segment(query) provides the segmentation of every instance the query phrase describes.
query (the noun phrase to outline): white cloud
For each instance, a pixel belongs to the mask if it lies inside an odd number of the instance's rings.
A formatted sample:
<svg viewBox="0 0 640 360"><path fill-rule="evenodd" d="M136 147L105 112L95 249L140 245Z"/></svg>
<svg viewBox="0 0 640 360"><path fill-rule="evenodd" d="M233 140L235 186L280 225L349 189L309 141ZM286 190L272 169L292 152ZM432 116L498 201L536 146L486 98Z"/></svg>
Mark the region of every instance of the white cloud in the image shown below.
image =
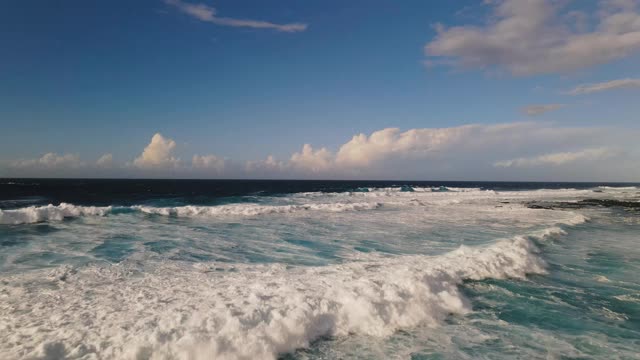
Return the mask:
<svg viewBox="0 0 640 360"><path fill-rule="evenodd" d="M539 104L537 105L529 105L525 107L522 109L525 114L532 116L540 115L544 113L560 109L565 105L563 104Z"/></svg>
<svg viewBox="0 0 640 360"><path fill-rule="evenodd" d="M75 154L70 154L60 155L50 152L37 159L19 160L13 163L11 167L22 168L38 168L36 167L45 168L78 168L84 166L84 164L80 159L79 155Z"/></svg>
<svg viewBox="0 0 640 360"><path fill-rule="evenodd" d="M520 158L495 162L494 167L530 167L548 165L556 166L579 161L595 161L610 158L618 154L618 152L608 148L602 147L603 148L586 149L574 152L561 152L542 155L534 157L524 158Z"/></svg>
<svg viewBox="0 0 640 360"><path fill-rule="evenodd" d="M241 19L222 17L218 17L216 9L205 4L194 4L178 0L165 0L166 4L174 6L182 12L196 19L204 22L208 22L223 26L240 27L245 27L261 29L272 29L283 32L300 32L306 30L307 24L300 23L276 24L271 22L245 19Z"/></svg>
<svg viewBox="0 0 640 360"><path fill-rule="evenodd" d="M268 172L275 173L283 171L288 167L284 162L276 160L273 155L268 155L265 160L247 161L245 165L245 171L250 173L255 172Z"/></svg>
<svg viewBox="0 0 640 360"><path fill-rule="evenodd" d="M330 169L332 165L333 155L324 147L314 151L310 144L304 144L301 153L295 153L290 157L290 165L296 169L310 171L314 173L322 172Z"/></svg>
<svg viewBox="0 0 640 360"><path fill-rule="evenodd" d="M514 159L542 148L562 153L575 148L595 148L618 143L628 147L632 140L622 137L611 129L570 127L560 127L549 123L522 122L490 125L474 124L445 128L426 128L403 131L396 128L387 128L368 134L358 134L342 145L335 152L323 147L315 149L306 143L301 151L294 153L288 161L282 162L270 156L265 160L247 162L245 167L246 175L270 178L429 178L469 178L470 173L488 179L495 175L494 162L509 153ZM506 176L514 172L500 175Z"/></svg>
<svg viewBox="0 0 640 360"><path fill-rule="evenodd" d="M387 128L367 134L357 134L333 151L324 147L314 148L308 143L283 162L270 155L262 160L239 163L213 155L194 155L189 163L181 163L173 154L177 144L171 139L155 134L140 156L129 166L114 163L111 154L105 154L97 162L83 163L78 155L49 153L37 159L17 161L5 168L6 176L19 177L37 177L56 176L79 177L106 176L118 177L143 176L183 177L272 178L410 179L479 180L580 180L639 181L640 169L637 165L640 157L637 145L638 132L630 129L579 127L562 127L548 122L521 122L500 124L473 124L444 128L420 128L403 131L396 128ZM532 157L544 148L547 154ZM593 167L593 161L602 159L597 165Z"/></svg>
<svg viewBox="0 0 640 360"><path fill-rule="evenodd" d="M196 154L192 159L192 164L193 168L197 169L201 169L212 170L219 173L223 172L225 167L225 160L214 155L206 155L200 156Z"/></svg>
<svg viewBox="0 0 640 360"><path fill-rule="evenodd" d="M589 141L597 135L597 130L585 128L562 128L546 126L530 122L487 125L476 124L445 128L435 128L413 129L403 132L395 128L390 128L377 131L368 136L364 134L356 135L348 142L340 147L336 159L336 165L345 168L351 168L355 167L364 168L374 166L386 160L403 160L456 158L467 158L481 154L487 155L493 152L506 151L516 152L531 146L557 146L566 143Z"/></svg>
<svg viewBox="0 0 640 360"><path fill-rule="evenodd" d="M433 154L458 141L475 127L473 124L464 126L438 129L413 129L403 132L396 128L388 128L374 132L368 137L364 134L356 135L348 142L341 146L337 154L337 163L344 166L366 167L379 160L393 155L404 156L412 155L416 156Z"/></svg>
<svg viewBox="0 0 640 360"><path fill-rule="evenodd" d="M504 69L515 75L530 75L548 73L560 73L605 63L622 58L640 50L640 14L637 10L638 1L632 0L599 1L601 11L594 14L577 13L573 11L563 13L562 6L568 1L534 0L498 0L485 2L493 6L493 13L484 26L466 25L447 28L440 24L436 25L437 36L424 47L430 64L443 64L463 67ZM593 18L590 31L585 31L585 18Z"/></svg>
<svg viewBox="0 0 640 360"><path fill-rule="evenodd" d="M304 145L302 151L294 153L288 162L280 162L271 157L266 160L247 162L245 169L248 177L281 178L427 179L485 179L556 180L603 179L614 180L639 178L640 171L625 171L640 155L633 155L635 133L607 128L577 127L561 127L550 123L532 122L499 124L474 124L445 128L426 128L403 131L396 128L387 128L368 134L358 134L342 145L334 152L327 148L314 148L308 144ZM586 159L612 159L602 163L595 170ZM526 157L540 149L547 149L550 154L534 158ZM524 170L525 164L536 164L535 173ZM554 166L561 163L573 163L572 168L566 168ZM496 162L507 155L514 160ZM619 153L609 149L613 145L620 149ZM614 155L628 153L623 157ZM587 149L577 152L573 149Z"/></svg>
<svg viewBox="0 0 640 360"><path fill-rule="evenodd" d="M152 138L150 143L144 149L142 154L134 160L133 165L139 168L146 169L156 168L158 169L167 168L176 168L179 164L180 160L172 156L172 153L177 144L172 139L164 138L160 133L156 133Z"/></svg>
<svg viewBox="0 0 640 360"><path fill-rule="evenodd" d="M597 83L579 85L567 93L573 95L579 95L611 90L625 88L640 88L640 79L634 79L629 78L625 79L613 80L612 81Z"/></svg>
<svg viewBox="0 0 640 360"><path fill-rule="evenodd" d="M113 158L112 154L108 153L103 155L96 161L96 165L99 167L104 168L109 168L113 166Z"/></svg>

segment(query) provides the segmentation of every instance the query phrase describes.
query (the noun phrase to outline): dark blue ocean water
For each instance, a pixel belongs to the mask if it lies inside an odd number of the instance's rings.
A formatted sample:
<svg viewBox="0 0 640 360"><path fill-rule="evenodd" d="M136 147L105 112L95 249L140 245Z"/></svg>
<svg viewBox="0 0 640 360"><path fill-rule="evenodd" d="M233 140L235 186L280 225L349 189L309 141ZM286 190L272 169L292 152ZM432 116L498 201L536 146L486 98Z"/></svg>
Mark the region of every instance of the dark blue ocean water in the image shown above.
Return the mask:
<svg viewBox="0 0 640 360"><path fill-rule="evenodd" d="M599 186L637 186L637 184L619 183L601 183L533 182L482 182L460 181L370 181L286 180L183 180L93 179L0 179L0 209L16 208L27 202L39 205L66 203L97 206L120 205L126 206L156 201L173 202L180 204L207 204L223 198L250 196L270 196L306 192L340 192L353 191L360 188L377 188L400 187L404 185L422 187L441 187L477 188L497 191L510 190L559 189L567 188L580 189L590 189Z"/></svg>

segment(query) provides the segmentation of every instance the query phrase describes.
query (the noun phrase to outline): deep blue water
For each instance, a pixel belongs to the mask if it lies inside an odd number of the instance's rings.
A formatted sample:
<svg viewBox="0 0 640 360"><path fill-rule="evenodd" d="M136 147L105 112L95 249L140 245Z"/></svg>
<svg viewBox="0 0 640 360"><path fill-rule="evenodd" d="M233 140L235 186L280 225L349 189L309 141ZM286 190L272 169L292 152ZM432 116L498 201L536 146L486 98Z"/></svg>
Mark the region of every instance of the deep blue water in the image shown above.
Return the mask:
<svg viewBox="0 0 640 360"><path fill-rule="evenodd" d="M0 209L21 207L25 201L36 205L57 204L64 202L80 205L93 205L97 206L118 205L126 206L155 201L182 204L209 204L217 200L231 197L284 195L293 193L310 192L340 192L351 191L361 188L376 188L399 187L405 185L421 187L439 187L480 188L500 191L505 190L560 189L566 188L588 189L600 186L637 186L638 184L621 183L517 182L434 181L368 181L316 180L220 180L110 179L0 179Z"/></svg>

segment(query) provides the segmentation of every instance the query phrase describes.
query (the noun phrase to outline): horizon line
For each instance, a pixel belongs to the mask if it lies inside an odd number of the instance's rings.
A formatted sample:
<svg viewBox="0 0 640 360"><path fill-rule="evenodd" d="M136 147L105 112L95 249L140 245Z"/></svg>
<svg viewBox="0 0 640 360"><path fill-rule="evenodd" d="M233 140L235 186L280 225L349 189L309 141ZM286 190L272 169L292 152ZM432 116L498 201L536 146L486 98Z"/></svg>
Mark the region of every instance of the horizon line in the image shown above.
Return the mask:
<svg viewBox="0 0 640 360"><path fill-rule="evenodd" d="M487 183L559 183L582 184L594 184L598 183L615 184L636 184L640 185L640 181L568 181L564 180L560 181L550 180L427 180L405 179L310 179L296 179L274 178L137 178L133 177L129 178L125 177L117 178L103 178L97 177L93 178L87 177L0 177L0 180L133 180L156 181L313 181L336 182L346 182L350 181L355 182L432 182Z"/></svg>

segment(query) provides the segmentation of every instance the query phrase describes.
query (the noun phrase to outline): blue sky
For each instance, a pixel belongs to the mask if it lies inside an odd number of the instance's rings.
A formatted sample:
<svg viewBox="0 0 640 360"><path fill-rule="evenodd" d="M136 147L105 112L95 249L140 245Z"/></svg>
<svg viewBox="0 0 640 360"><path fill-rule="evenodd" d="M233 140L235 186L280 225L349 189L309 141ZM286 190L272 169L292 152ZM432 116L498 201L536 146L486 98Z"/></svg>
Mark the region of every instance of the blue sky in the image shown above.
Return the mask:
<svg viewBox="0 0 640 360"><path fill-rule="evenodd" d="M488 179L495 180L640 180L637 135L640 110L640 16L637 0L570 1L563 3L539 0L449 1L192 1L23 1L7 1L0 5L0 127L0 176L232 177ZM519 140L520 146L505 146L528 133L545 129L559 133L580 133L582 137L529 139ZM380 143L367 142L341 150L357 134L368 136L389 127L400 131L384 133ZM468 139L451 137L461 131L488 138L474 149L465 149ZM498 141L489 136L498 124L517 124ZM410 144L399 134L420 129ZM467 125L478 126L480 130L455 130ZM346 161L348 148L359 158ZM212 161L204 162L192 159L197 154ZM111 160L95 164L105 153ZM304 143L312 146L306 157L304 153ZM151 157L141 158L146 147Z"/></svg>

